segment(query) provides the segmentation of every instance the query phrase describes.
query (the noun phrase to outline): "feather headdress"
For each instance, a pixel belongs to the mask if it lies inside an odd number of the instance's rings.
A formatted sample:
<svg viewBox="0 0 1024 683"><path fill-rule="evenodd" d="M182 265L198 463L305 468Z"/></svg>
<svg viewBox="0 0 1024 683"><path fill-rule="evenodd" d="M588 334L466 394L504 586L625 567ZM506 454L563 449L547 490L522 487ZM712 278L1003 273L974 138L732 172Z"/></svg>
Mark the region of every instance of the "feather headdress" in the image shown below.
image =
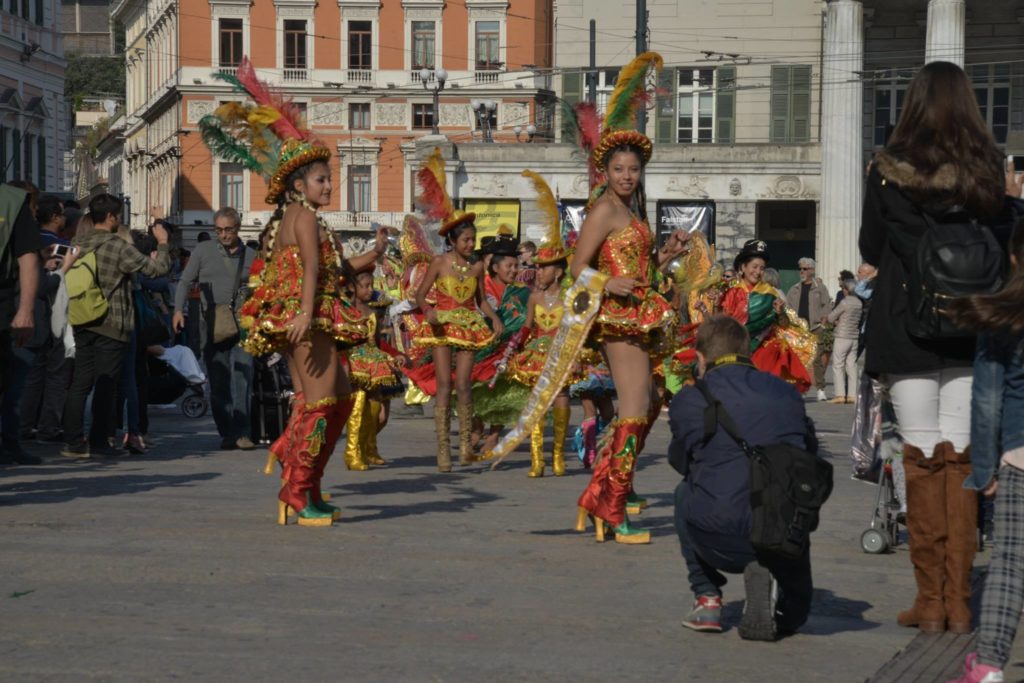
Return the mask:
<svg viewBox="0 0 1024 683"><path fill-rule="evenodd" d="M248 96L252 102L227 102L200 120L199 125L203 142L216 156L261 174L268 179L267 203L277 204L284 192L286 179L294 170L314 161L328 161L332 155L330 149L316 139L307 128L301 112L291 101L276 93L258 78L248 58L243 57L235 75L221 72L212 76L233 86L235 90Z"/></svg>
<svg viewBox="0 0 1024 683"><path fill-rule="evenodd" d="M596 145L591 154L593 166L600 172L605 172L605 157L610 150L620 145L629 144L638 147L643 153L645 163L650 160L653 150L653 144L649 138L635 129L637 113L641 106L646 106L650 96L647 90L647 78L651 70L660 71L664 63L662 56L655 52L646 52L637 56L619 72L615 87L609 100L603 124L600 142Z"/></svg>
<svg viewBox="0 0 1024 683"><path fill-rule="evenodd" d="M530 170L524 170L521 175L530 179L537 194L537 204L545 218L545 240L539 247L533 259L537 265L544 265L552 263L568 258L570 252L563 242L561 231L561 221L555 198L548 185L540 175Z"/></svg>
<svg viewBox="0 0 1024 683"><path fill-rule="evenodd" d="M589 179L589 186L593 188L605 182L604 174L598 170L594 162L593 155L594 150L600 142L601 136L601 119L595 103L585 101L571 105L563 101L563 115L567 122L569 127L576 132L576 143L587 159Z"/></svg>
<svg viewBox="0 0 1024 683"><path fill-rule="evenodd" d="M417 178L421 191L416 200L417 206L428 220L443 222L437 233L444 238L456 226L466 223L472 223L476 217L475 213L455 209L446 188L446 179L445 162L440 149L436 148L417 173Z"/></svg>
<svg viewBox="0 0 1024 683"><path fill-rule="evenodd" d="M398 244L401 255L403 267L408 268L412 265L419 262L429 262L435 254L427 238L423 225L415 215L406 214L402 230L398 240Z"/></svg>

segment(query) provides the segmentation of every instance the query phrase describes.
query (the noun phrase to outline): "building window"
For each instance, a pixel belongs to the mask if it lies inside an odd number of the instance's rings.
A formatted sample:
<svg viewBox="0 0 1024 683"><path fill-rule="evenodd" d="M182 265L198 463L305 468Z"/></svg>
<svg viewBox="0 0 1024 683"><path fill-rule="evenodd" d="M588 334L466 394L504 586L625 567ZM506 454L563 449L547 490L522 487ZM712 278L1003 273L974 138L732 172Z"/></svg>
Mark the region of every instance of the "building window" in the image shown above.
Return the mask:
<svg viewBox="0 0 1024 683"><path fill-rule="evenodd" d="M33 157L34 135L30 134L25 134L23 141L24 149L24 171L23 175L24 179L31 181L34 172Z"/></svg>
<svg viewBox="0 0 1024 683"><path fill-rule="evenodd" d="M502 65L500 58L499 47L500 25L498 21L480 21L475 24L476 34L475 48L476 70L480 71L499 70Z"/></svg>
<svg viewBox="0 0 1024 683"><path fill-rule="evenodd" d="M35 24L42 26L44 23L44 5L43 0L35 0Z"/></svg>
<svg viewBox="0 0 1024 683"><path fill-rule="evenodd" d="M353 130L368 130L371 128L370 117L370 103L349 103L349 128Z"/></svg>
<svg viewBox="0 0 1024 683"><path fill-rule="evenodd" d="M434 21L412 21L412 70L426 69L435 69L435 43L436 37Z"/></svg>
<svg viewBox="0 0 1024 683"><path fill-rule="evenodd" d="M969 66L969 73L973 82L975 95L982 115L992 131L997 143L1005 145L1009 130L1010 98L1010 64L990 64Z"/></svg>
<svg viewBox="0 0 1024 683"><path fill-rule="evenodd" d="M284 66L285 70L305 70L307 66L306 20L284 20L284 47L285 53Z"/></svg>
<svg viewBox="0 0 1024 683"><path fill-rule="evenodd" d="M887 143L889 137L901 114L908 85L913 76L913 70L909 69L890 70L876 85L874 97L873 146L882 147Z"/></svg>
<svg viewBox="0 0 1024 683"><path fill-rule="evenodd" d="M620 69L615 67L614 69L605 69L597 72L596 76L598 80L596 88L597 98L596 102L598 111L603 117L609 100L613 91ZM585 96L589 90L585 90L584 95ZM590 84L586 84L587 89Z"/></svg>
<svg viewBox="0 0 1024 683"><path fill-rule="evenodd" d="M243 54L243 38L242 34L243 26L242 19L221 19L219 25L219 42L220 48L219 67L234 68L239 65Z"/></svg>
<svg viewBox="0 0 1024 683"><path fill-rule="evenodd" d="M244 177L242 165L238 164L221 162L219 173L220 201L221 207L230 207L240 210L244 210Z"/></svg>
<svg viewBox="0 0 1024 683"><path fill-rule="evenodd" d="M348 181L348 207L350 212L365 212L371 210L371 187L372 179L370 166L364 165L349 166Z"/></svg>
<svg viewBox="0 0 1024 683"><path fill-rule="evenodd" d="M771 84L770 105L771 117L770 142L784 144L805 143L810 141L811 75L811 67L806 65L773 66L771 70Z"/></svg>
<svg viewBox="0 0 1024 683"><path fill-rule="evenodd" d="M349 21L348 40L349 59L348 68L354 70L372 70L372 21Z"/></svg>
<svg viewBox="0 0 1024 683"><path fill-rule="evenodd" d="M681 68L678 72L677 142L686 144L709 143L714 142L715 98L715 68Z"/></svg>
<svg viewBox="0 0 1024 683"><path fill-rule="evenodd" d="M494 111L483 110L485 111L482 117L479 110L474 110L473 115L476 130L485 130L496 131L498 126L497 119L497 109L496 107Z"/></svg>
<svg viewBox="0 0 1024 683"><path fill-rule="evenodd" d="M5 126L0 125L0 183L7 182L8 177L7 144L7 130Z"/></svg>
<svg viewBox="0 0 1024 683"><path fill-rule="evenodd" d="M37 139L37 176L36 183L37 187L40 191L44 191L47 186L46 141L45 137L39 136Z"/></svg>
<svg viewBox="0 0 1024 683"><path fill-rule="evenodd" d="M428 129L432 128L433 118L433 105L429 103L414 103L412 106L413 115L412 126L413 129Z"/></svg>

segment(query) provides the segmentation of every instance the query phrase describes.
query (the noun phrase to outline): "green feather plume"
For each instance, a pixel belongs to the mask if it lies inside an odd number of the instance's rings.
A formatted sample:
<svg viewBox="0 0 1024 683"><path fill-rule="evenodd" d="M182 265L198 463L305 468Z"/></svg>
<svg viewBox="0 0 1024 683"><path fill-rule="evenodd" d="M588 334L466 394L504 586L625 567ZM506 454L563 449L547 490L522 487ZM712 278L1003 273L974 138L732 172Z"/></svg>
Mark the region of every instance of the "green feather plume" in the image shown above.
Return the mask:
<svg viewBox="0 0 1024 683"><path fill-rule="evenodd" d="M635 122L637 107L646 101L646 82L648 73L652 66L655 71L660 71L664 64L663 58L657 52L646 52L637 56L619 73L614 90L609 100L603 128L604 131L630 129L635 127Z"/></svg>
<svg viewBox="0 0 1024 683"><path fill-rule="evenodd" d="M203 142L218 157L226 161L240 164L251 171L260 172L264 171L262 164L252 155L248 147L228 131L223 128L221 119L212 114L203 117L200 121L199 126Z"/></svg>

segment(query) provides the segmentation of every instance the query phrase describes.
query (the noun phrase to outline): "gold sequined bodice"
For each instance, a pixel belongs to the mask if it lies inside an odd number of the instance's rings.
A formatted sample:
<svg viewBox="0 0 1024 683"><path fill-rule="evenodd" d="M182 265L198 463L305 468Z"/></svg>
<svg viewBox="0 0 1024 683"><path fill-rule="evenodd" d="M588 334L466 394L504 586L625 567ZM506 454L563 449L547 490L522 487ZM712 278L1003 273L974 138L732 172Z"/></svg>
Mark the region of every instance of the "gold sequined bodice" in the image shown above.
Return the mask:
<svg viewBox="0 0 1024 683"><path fill-rule="evenodd" d="M549 307L539 303L534 306L534 323L540 335L547 336L555 333L560 324L563 313L563 306L559 303Z"/></svg>
<svg viewBox="0 0 1024 683"><path fill-rule="evenodd" d="M475 277L460 278L448 275L437 278L435 285L437 292L437 307L441 309L450 309L460 307L465 307L466 303L473 299L477 288L477 282Z"/></svg>

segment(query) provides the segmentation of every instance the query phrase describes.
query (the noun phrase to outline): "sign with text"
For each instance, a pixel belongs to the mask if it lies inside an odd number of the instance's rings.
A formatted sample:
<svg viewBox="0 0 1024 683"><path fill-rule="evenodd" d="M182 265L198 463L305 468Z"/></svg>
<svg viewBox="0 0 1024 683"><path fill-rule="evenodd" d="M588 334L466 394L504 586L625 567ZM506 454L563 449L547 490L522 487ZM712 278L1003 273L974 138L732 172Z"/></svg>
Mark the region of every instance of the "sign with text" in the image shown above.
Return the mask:
<svg viewBox="0 0 1024 683"><path fill-rule="evenodd" d="M709 244L714 244L715 234L715 203L711 201L671 201L666 200L657 202L657 232L658 244L663 244L671 233L680 229L689 232L702 231Z"/></svg>
<svg viewBox="0 0 1024 683"><path fill-rule="evenodd" d="M464 210L476 213L475 221L477 246L479 248L483 237L496 235L500 226L506 223L512 230L514 235L519 236L520 212L520 201L514 200L465 199Z"/></svg>

